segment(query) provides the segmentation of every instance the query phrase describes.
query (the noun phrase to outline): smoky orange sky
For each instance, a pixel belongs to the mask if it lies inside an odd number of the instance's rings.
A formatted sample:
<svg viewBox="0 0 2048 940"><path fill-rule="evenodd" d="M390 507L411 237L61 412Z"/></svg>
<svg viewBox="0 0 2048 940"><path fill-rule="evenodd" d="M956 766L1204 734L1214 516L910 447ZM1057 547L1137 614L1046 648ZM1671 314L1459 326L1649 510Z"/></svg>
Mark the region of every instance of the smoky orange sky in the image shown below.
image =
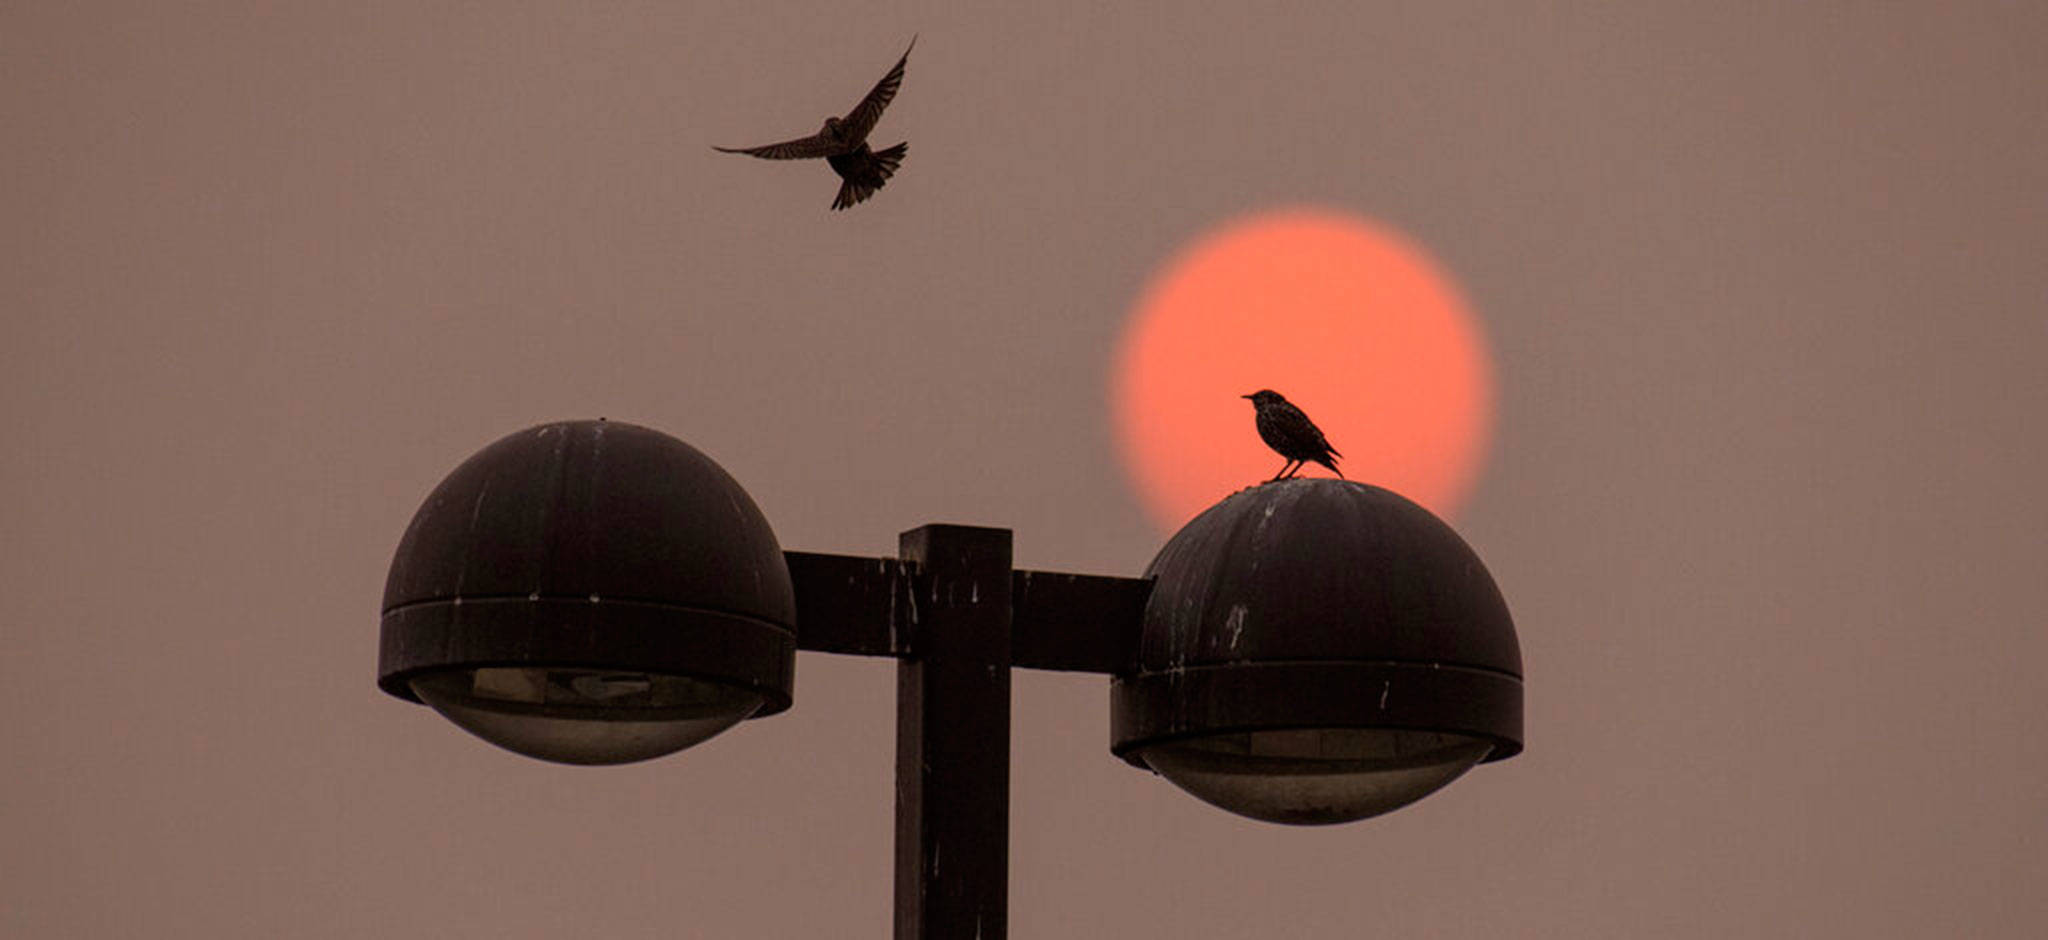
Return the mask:
<svg viewBox="0 0 2048 940"><path fill-rule="evenodd" d="M1012 526L1022 567L1136 575L1164 540L1119 456L1111 378L1128 324L1162 263L1230 221L1303 206L1372 221L1418 245L1456 283L1492 362L1491 432L1455 519L1507 596L1528 668L1527 750L1383 819L1307 831L1222 814L1110 756L1106 680L1020 672L1014 690L1012 937L2033 938L2048 925L2043 656L2048 286L2048 10L2031 4L1376 4L1181 8L1138 4L298 4L271 8L15 2L0 8L0 679L0 937L880 937L890 930L894 674L890 663L800 655L793 708L666 759L612 769L551 766L499 751L374 687L378 604L389 557L418 502L457 462L503 434L549 420L606 416L668 431L714 457L751 492L787 548L882 555L924 522ZM713 152L798 134L847 109L917 34L905 81L875 135L911 143L900 173L871 201L833 214L830 170ZM1244 400L1229 397L1215 444L1272 473Z"/></svg>

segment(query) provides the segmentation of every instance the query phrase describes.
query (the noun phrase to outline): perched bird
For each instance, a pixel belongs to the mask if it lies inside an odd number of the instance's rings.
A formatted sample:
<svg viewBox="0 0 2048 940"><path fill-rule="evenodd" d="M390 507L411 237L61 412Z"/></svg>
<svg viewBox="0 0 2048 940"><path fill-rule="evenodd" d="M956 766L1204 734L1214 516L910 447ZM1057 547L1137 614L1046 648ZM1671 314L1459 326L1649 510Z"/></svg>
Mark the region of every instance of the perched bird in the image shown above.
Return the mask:
<svg viewBox="0 0 2048 940"><path fill-rule="evenodd" d="M866 139L901 85L907 57L916 40L915 35L901 59L845 117L827 117L820 132L812 136L750 148L712 148L720 151L776 160L824 158L843 181L831 208L838 211L861 202L883 187L899 166L907 150L907 140L879 152L871 150Z"/></svg>
<svg viewBox="0 0 2048 940"><path fill-rule="evenodd" d="M1320 430L1300 409L1272 390L1261 390L1241 397L1251 400L1256 410L1256 427L1263 441L1287 460L1279 473L1267 483L1293 477L1306 462L1314 461L1343 477L1334 460L1342 455L1331 447Z"/></svg>

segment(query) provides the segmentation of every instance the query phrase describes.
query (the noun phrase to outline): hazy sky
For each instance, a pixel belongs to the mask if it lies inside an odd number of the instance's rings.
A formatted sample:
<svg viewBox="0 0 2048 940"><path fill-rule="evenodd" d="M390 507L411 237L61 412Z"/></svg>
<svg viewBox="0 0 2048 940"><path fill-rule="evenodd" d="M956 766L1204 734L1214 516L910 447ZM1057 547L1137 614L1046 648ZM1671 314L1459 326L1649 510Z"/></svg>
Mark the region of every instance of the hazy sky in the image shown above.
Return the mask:
<svg viewBox="0 0 2048 940"><path fill-rule="evenodd" d="M390 554L419 500L462 458L511 430L599 414L667 430L714 456L747 487L790 549L889 554L897 532L932 520L1014 527L1020 565L1135 575L1159 546L1111 446L1107 373L1123 321L1153 269L1203 230L1250 212L1305 203L1374 218L1423 244L1462 286L1495 352L1499 406L1492 454L1458 521L1515 611L1528 672L1528 750L1391 817L1312 831L1254 823L1210 808L1109 755L1105 680L1022 672L1015 687L1011 920L1013 937L2033 937L2048 927L2048 684L2044 686L2048 342L2048 9L2035 4L1247 4L530 4L14 4L0 10L0 672L0 935L11 937L885 937L890 916L893 666L803 654L793 708L665 760L609 769L554 767L499 751L374 688L378 601ZM912 142L902 173L869 204L831 214L831 172L712 152L797 135L849 107L917 32L921 38L878 138Z"/></svg>

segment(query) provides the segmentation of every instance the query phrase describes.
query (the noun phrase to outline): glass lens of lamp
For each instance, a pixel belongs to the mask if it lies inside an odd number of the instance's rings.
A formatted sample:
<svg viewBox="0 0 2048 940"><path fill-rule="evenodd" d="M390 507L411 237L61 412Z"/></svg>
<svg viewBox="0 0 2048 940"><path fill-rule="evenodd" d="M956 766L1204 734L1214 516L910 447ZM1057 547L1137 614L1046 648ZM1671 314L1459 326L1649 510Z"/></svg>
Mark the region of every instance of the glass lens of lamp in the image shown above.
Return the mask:
<svg viewBox="0 0 2048 940"><path fill-rule="evenodd" d="M1392 729L1325 728L1216 734L1151 746L1141 752L1146 763L1181 789L1213 805L1250 818L1292 825L1317 825L1347 822L1382 814L1412 803L1447 785L1486 756L1492 747L1487 741L1463 735Z"/></svg>
<svg viewBox="0 0 2048 940"><path fill-rule="evenodd" d="M659 757L702 742L752 715L765 702L762 696L745 688L686 677L596 669L519 667L490 667L437 671L411 680L417 696L458 726L494 744L537 759L570 764L619 764Z"/></svg>

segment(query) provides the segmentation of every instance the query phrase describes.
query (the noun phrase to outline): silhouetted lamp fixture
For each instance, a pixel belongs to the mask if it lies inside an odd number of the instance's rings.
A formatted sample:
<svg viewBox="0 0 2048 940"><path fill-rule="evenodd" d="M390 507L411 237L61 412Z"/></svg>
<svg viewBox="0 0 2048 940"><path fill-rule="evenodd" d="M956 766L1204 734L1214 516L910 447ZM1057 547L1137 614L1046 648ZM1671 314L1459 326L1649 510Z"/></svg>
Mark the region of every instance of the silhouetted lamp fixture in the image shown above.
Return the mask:
<svg viewBox="0 0 2048 940"><path fill-rule="evenodd" d="M570 764L612 764L659 757L790 706L796 649L898 658L897 936L1000 938L1006 919L1010 668L1019 667L1111 674L1112 751L1209 803L1254 819L1297 824L1342 823L1383 813L1425 797L1476 765L1521 751L1521 662L1510 616L1484 565L1452 529L1417 505L1384 489L1337 480L1299 479L1242 490L1203 513L1172 537L1141 579L1012 570L1009 530L932 524L902 534L897 558L783 552L754 502L717 464L685 443L651 429L601 420L547 424L503 437L463 463L430 494L399 543L383 598L379 686L397 697L427 704L467 731L519 754Z"/></svg>
<svg viewBox="0 0 2048 940"><path fill-rule="evenodd" d="M1306 478L1241 491L1197 516L1170 539L1146 572L1156 583L1145 609L1137 657L1112 683L1113 750L1135 765L1148 766L1194 796L1235 813L1272 822L1307 824L1346 822L1394 810L1439 789L1481 761L1502 759L1521 751L1521 663L1506 604L1477 556L1448 526L1415 504L1383 488Z"/></svg>

